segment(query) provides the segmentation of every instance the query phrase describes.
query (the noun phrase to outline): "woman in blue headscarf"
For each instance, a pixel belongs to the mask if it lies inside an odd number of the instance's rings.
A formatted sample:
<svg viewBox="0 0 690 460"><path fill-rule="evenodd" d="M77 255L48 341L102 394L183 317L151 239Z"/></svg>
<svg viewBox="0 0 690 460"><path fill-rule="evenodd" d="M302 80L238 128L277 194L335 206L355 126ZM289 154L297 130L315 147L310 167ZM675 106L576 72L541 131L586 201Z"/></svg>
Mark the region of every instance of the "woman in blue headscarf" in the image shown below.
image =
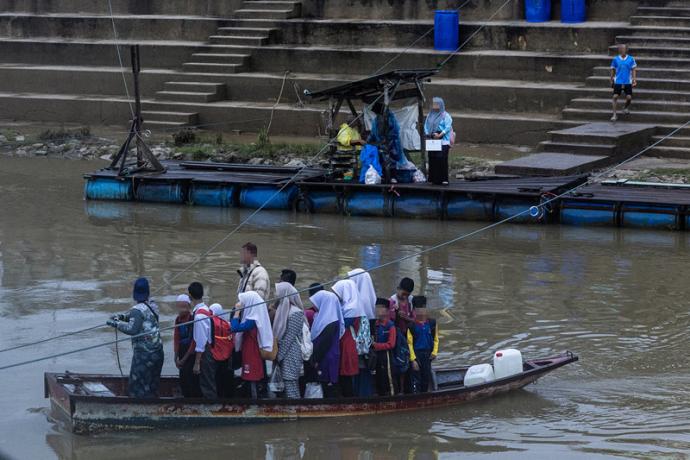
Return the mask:
<svg viewBox="0 0 690 460"><path fill-rule="evenodd" d="M149 299L150 290L148 280L144 278L140 278L135 281L133 289L133 298L137 303L127 313L113 316L107 324L132 337L133 354L128 384L128 395L135 398L153 398L158 396L158 390L164 355L159 327L159 309L155 302Z"/></svg>
<svg viewBox="0 0 690 460"><path fill-rule="evenodd" d="M444 101L439 97L434 97L431 110L426 119L424 127L427 139L441 140L442 144L442 151L428 151L429 173L429 181L434 184L439 185L448 185L448 160L451 141L453 135L452 118L446 111Z"/></svg>
<svg viewBox="0 0 690 460"><path fill-rule="evenodd" d="M367 144L376 145L379 149L384 148L387 154L387 158L383 158L383 166L389 176L398 166L408 163L404 153L401 140L400 127L398 122L392 111L381 104L377 103L372 107L372 111L377 115L372 122L370 134L367 140Z"/></svg>

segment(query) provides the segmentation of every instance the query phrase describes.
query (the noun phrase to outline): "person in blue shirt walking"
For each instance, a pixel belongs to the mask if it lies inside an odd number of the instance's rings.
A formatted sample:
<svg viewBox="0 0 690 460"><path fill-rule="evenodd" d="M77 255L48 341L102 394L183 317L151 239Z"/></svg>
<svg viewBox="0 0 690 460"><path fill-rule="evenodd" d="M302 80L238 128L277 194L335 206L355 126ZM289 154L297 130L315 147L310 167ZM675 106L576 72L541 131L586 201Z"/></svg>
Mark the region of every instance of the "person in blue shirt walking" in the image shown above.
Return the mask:
<svg viewBox="0 0 690 460"><path fill-rule="evenodd" d="M613 89L613 113L610 121L617 121L617 105L620 95L624 92L626 99L624 110L624 114L629 114L632 101L633 91L633 87L637 87L637 65L635 60L632 56L628 54L627 45L621 43L618 47L618 55L612 60L611 67L611 82Z"/></svg>

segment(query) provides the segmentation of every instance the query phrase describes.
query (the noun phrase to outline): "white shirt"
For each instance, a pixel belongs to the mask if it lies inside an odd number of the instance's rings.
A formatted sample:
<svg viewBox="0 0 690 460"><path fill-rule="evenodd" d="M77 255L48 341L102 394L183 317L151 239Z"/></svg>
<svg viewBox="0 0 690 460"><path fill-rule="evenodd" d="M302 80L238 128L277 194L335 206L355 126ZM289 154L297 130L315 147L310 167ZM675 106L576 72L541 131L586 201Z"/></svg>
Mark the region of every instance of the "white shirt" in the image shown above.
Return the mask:
<svg viewBox="0 0 690 460"><path fill-rule="evenodd" d="M198 309L204 309L210 312L209 308L202 302L194 306L193 313L194 317L193 338L195 342L195 352L199 353L204 352L207 344L211 342L210 337L210 318L204 314L197 314ZM205 318L209 320L206 321L202 320Z"/></svg>

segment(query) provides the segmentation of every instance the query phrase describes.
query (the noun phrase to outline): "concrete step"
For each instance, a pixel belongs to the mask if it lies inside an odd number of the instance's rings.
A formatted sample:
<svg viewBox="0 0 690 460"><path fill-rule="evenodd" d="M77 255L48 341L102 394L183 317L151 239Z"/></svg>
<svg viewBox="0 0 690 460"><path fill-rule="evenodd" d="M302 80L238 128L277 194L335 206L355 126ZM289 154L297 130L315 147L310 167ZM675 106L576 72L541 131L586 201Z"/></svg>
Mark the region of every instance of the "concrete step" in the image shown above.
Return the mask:
<svg viewBox="0 0 690 460"><path fill-rule="evenodd" d="M675 136L667 138L658 146L669 147L681 147L690 148L690 136L679 136L673 135ZM657 135L652 137L652 142L657 142L665 137L661 135Z"/></svg>
<svg viewBox="0 0 690 460"><path fill-rule="evenodd" d="M205 82L193 81L169 81L164 84L164 91L173 92L188 92L201 91L205 93L214 93L218 98L218 100L226 98L226 84L224 83Z"/></svg>
<svg viewBox="0 0 690 460"><path fill-rule="evenodd" d="M682 92L686 92L690 91L690 80L676 79L646 78L638 77L638 84L637 88L642 88L652 90L666 90ZM610 77L595 77L593 76L586 79L586 84L589 86L600 87L605 86L610 87Z"/></svg>
<svg viewBox="0 0 690 460"><path fill-rule="evenodd" d="M243 7L247 9L260 10L267 10L271 11L280 10L287 10L295 12L298 15L301 8L301 2L297 1L281 0L244 0Z"/></svg>
<svg viewBox="0 0 690 460"><path fill-rule="evenodd" d="M690 113L690 102L661 101L645 100L635 100L633 104L633 110L647 111L652 112L661 112L665 113L669 112ZM604 110L611 107L611 100L598 98L576 98L571 101L569 108L588 109ZM619 100L619 107L622 108L624 102Z"/></svg>
<svg viewBox="0 0 690 460"><path fill-rule="evenodd" d="M74 39L103 39L113 37L113 24L111 18L104 14L98 15L76 12L68 14L53 15L24 13L20 14L4 13L0 11L0 29L2 35L14 37L58 37ZM217 18L199 16L139 15L114 15L118 36L122 40L203 40L215 31L219 26L224 25L223 21Z"/></svg>
<svg viewBox="0 0 690 460"><path fill-rule="evenodd" d="M247 54L224 53L192 53L192 61L195 62L235 64L241 65L246 64L251 55Z"/></svg>
<svg viewBox="0 0 690 460"><path fill-rule="evenodd" d="M219 100L222 98L215 92L184 91L159 91L155 94L157 98L163 100L186 102L196 102L201 103L214 102Z"/></svg>
<svg viewBox="0 0 690 460"><path fill-rule="evenodd" d="M658 7L660 6L640 6L637 10L637 15L654 16L686 17L690 18L690 7L668 6Z"/></svg>
<svg viewBox="0 0 690 460"><path fill-rule="evenodd" d="M690 68L685 69L681 68L660 68L638 67L638 77L657 79L669 79L690 80ZM610 67L606 66L598 66L593 69L593 76L598 77L610 77Z"/></svg>
<svg viewBox="0 0 690 460"><path fill-rule="evenodd" d="M690 24L690 18L684 17L660 16L633 16L629 19L632 25L658 26L677 27L688 27Z"/></svg>
<svg viewBox="0 0 690 460"><path fill-rule="evenodd" d="M630 29L633 37L642 36L655 36L660 37L664 36L677 37L687 37L690 32L690 27L680 27L676 26L672 27L656 26L636 25L634 28Z"/></svg>
<svg viewBox="0 0 690 460"><path fill-rule="evenodd" d="M580 155L597 155L610 156L615 154L616 148L615 144L600 144L578 143L572 143L548 141L543 141L537 146L537 151L542 152L565 153Z"/></svg>
<svg viewBox="0 0 690 460"><path fill-rule="evenodd" d="M687 47L690 48L690 37L686 36L667 36L645 35L621 35L616 37L617 43L625 43L632 47L637 46L659 46L677 48L683 48Z"/></svg>
<svg viewBox="0 0 690 460"><path fill-rule="evenodd" d="M147 123L154 122L179 123L189 125L197 124L199 114L195 112L174 112L166 111L146 110L142 110L142 116L146 124Z"/></svg>
<svg viewBox="0 0 690 460"><path fill-rule="evenodd" d="M656 124L673 124L680 125L690 120L690 113L642 111L633 111L630 115L618 114L619 122L643 123ZM567 108L563 110L563 118L567 120L598 121L610 120L611 115L611 109L591 109Z"/></svg>
<svg viewBox="0 0 690 460"><path fill-rule="evenodd" d="M163 132L173 132L177 129L186 127L191 125L187 123L183 122L164 121L150 120L144 120L143 127L147 129L154 130L158 133L162 131Z"/></svg>
<svg viewBox="0 0 690 460"><path fill-rule="evenodd" d="M209 36L209 43L220 44L228 44L246 46L256 46L256 47L264 45L268 42L268 37L253 36L231 35L213 35Z"/></svg>
<svg viewBox="0 0 690 460"><path fill-rule="evenodd" d="M57 13L64 14L78 11L92 14L109 15L109 3L115 15L139 14L144 15L189 15L213 17L230 17L237 7L238 1L200 1L178 0L154 1L113 0L105 3L92 0L72 0L66 1L44 0L0 0L0 11L47 13Z"/></svg>
<svg viewBox="0 0 690 460"><path fill-rule="evenodd" d="M243 9L236 10L234 16L241 19L290 19L300 16L297 12L291 9L280 9L272 10L241 8Z"/></svg>
<svg viewBox="0 0 690 460"><path fill-rule="evenodd" d="M239 27L230 26L226 27L218 27L216 35L222 35L241 36L254 37L269 38L271 34L278 29L273 28L261 27Z"/></svg>
<svg viewBox="0 0 690 460"><path fill-rule="evenodd" d="M678 46L648 45L644 45L639 43L631 43L629 46L630 53L635 56L673 57L677 57L686 59L690 57L690 47ZM609 48L610 55L615 55L617 52L617 46L614 45Z"/></svg>
<svg viewBox="0 0 690 460"><path fill-rule="evenodd" d="M549 152L543 152L530 155L501 163L495 166L495 173L499 174L529 176L561 176L577 174L587 172L604 166L611 163L611 157L596 155L578 155L565 153Z"/></svg>
<svg viewBox="0 0 690 460"><path fill-rule="evenodd" d="M242 71L244 66L242 64L226 63L202 62L187 62L182 65L185 72L196 73L202 73L218 75L224 75L236 73Z"/></svg>
<svg viewBox="0 0 690 460"><path fill-rule="evenodd" d="M651 148L645 152L644 156L664 158L686 159L690 159L690 147L671 147L659 145Z"/></svg>

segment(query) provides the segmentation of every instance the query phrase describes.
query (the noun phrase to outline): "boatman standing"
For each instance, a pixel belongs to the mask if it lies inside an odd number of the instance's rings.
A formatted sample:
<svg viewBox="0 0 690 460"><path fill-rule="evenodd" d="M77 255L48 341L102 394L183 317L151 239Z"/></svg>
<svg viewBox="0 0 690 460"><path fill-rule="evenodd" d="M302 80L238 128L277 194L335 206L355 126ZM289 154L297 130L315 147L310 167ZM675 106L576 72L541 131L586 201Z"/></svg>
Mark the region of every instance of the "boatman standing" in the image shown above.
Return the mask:
<svg viewBox="0 0 690 460"><path fill-rule="evenodd" d="M134 284L133 291L133 299L138 302L126 314L116 315L109 320L107 324L132 337L133 354L128 384L128 393L131 398L154 398L158 396L158 390L164 358L163 347L159 327L159 309L155 302L149 299L150 291L148 280L144 278L138 278Z"/></svg>
<svg viewBox="0 0 690 460"><path fill-rule="evenodd" d="M628 54L627 45L621 43L618 47L618 55L612 60L611 67L611 82L613 89L613 113L610 121L617 121L617 107L618 99L623 92L626 98L624 109L624 114L629 114L629 109L632 102L633 88L637 86L637 65L635 60L632 56Z"/></svg>
<svg viewBox="0 0 690 460"><path fill-rule="evenodd" d="M254 244L249 242L242 246L240 254L240 259L242 266L238 273L241 277L238 288L238 294L253 291L257 292L264 301L269 299L270 291L270 280L267 270L261 265L257 259L258 253L258 247Z"/></svg>

